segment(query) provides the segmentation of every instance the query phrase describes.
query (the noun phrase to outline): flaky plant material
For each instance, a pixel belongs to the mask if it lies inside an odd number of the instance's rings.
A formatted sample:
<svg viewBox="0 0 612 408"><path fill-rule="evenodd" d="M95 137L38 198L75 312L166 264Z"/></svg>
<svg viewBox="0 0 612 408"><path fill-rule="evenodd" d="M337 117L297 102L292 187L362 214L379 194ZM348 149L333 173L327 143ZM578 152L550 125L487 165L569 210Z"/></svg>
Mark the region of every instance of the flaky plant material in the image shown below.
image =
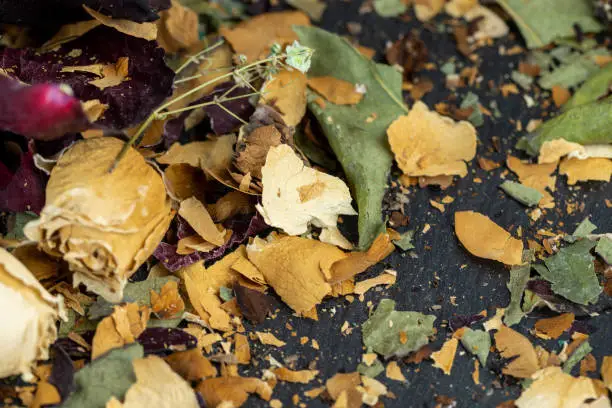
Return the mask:
<svg viewBox="0 0 612 408"><path fill-rule="evenodd" d="M124 143L118 139L108 137L84 140L73 145L59 160L51 173L46 192L46 203L39 219L28 223L24 229L25 236L37 242L45 252L64 259L74 273L73 280L74 286L83 283L92 291L111 301L122 301L124 287L128 278L153 252L166 231L173 215L161 176L136 150L131 149L112 173L107 172Z"/></svg>
<svg viewBox="0 0 612 408"><path fill-rule="evenodd" d="M508 265L518 265L522 263L522 257L523 245L522 241L514 238L506 231L501 227L484 215L473 211L460 211L455 213L455 232L459 240L466 249L474 255L483 258L496 260Z"/></svg>
<svg viewBox="0 0 612 408"><path fill-rule="evenodd" d="M0 338L0 378L21 374L27 379L32 380L31 370L36 360L45 360L49 357L48 348L57 338L56 320L64 317L64 304L61 296L52 296L46 291L23 264L3 248L0 248L0 297L5 312L1 321L2 331Z"/></svg>
<svg viewBox="0 0 612 408"><path fill-rule="evenodd" d="M419 101L415 103L408 115L401 116L390 125L387 131L389 143L399 167L407 176L424 176L457 175L464 177L467 173L467 166L465 162L473 159L476 153L476 145L477 133L473 125L465 121L456 122L429 109L425 104Z"/></svg>
<svg viewBox="0 0 612 408"><path fill-rule="evenodd" d="M306 166L290 146L284 144L270 148L266 159L265 166L261 169L263 186L262 205L256 205L257 209L263 216L267 224L283 229L287 234L297 235L307 232L309 223L322 228L335 228L340 214L352 215L357 214L351 205L352 198L348 187L341 179L316 170Z"/></svg>

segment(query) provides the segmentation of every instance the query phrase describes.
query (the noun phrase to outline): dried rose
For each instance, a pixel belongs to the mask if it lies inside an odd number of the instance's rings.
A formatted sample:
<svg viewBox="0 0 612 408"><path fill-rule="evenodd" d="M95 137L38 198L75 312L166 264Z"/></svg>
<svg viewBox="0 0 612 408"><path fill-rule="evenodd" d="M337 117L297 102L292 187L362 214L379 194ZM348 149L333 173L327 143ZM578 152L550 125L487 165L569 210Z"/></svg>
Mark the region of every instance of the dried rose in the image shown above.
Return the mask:
<svg viewBox="0 0 612 408"><path fill-rule="evenodd" d="M31 370L36 360L46 360L49 356L48 349L57 337L56 321L60 318L64 318L64 304L61 296L54 297L45 290L27 268L16 258L4 249L0 247L0 296L5 312L1 321L2 331L0 338L0 378L18 374L22 374L26 380L31 379Z"/></svg>
<svg viewBox="0 0 612 408"><path fill-rule="evenodd" d="M85 283L89 289L110 301L122 301L124 287L128 277L151 255L166 231L173 215L161 176L136 150L131 149L111 174L107 171L124 144L118 139L107 137L84 140L76 143L60 158L51 173L46 192L46 202L39 219L26 225L24 232L28 238L38 242L40 247L49 254L64 258L74 273L74 284Z"/></svg>

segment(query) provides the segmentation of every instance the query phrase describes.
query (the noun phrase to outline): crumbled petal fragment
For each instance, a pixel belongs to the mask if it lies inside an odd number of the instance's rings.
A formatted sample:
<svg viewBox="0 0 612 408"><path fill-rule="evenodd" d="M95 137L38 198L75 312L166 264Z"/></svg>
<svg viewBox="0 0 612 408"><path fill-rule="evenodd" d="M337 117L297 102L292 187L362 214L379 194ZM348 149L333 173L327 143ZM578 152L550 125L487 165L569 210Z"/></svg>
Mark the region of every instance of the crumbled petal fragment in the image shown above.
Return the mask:
<svg viewBox="0 0 612 408"><path fill-rule="evenodd" d="M256 394L266 401L270 401L272 394L272 387L266 382L257 378L247 377L219 377L215 378L206 379L199 384L196 389L203 397L207 407L220 407L224 401L230 401L233 407L240 407L246 402L250 394Z"/></svg>
<svg viewBox="0 0 612 408"><path fill-rule="evenodd" d="M455 231L459 240L466 249L474 255L483 258L496 260L504 263L508 265L518 265L522 263L523 242L520 240L513 238L509 233L492 221L485 215L472 211L460 211L455 213Z"/></svg>
<svg viewBox="0 0 612 408"><path fill-rule="evenodd" d="M398 118L390 125L387 131L389 143L400 168L404 174L411 176L424 176L457 175L464 177L467 173L467 167L465 162L473 159L476 153L476 144L477 134L473 125L466 121L456 122L429 109L423 102L417 101L413 106L409 114Z"/></svg>
<svg viewBox="0 0 612 408"><path fill-rule="evenodd" d="M268 224L282 229L290 235L298 235L306 232L310 223L319 227L336 227L338 216L342 214L352 215L356 214L351 205L352 200L349 189L343 181L335 177L305 166L301 160L289 145L281 145L269 149L265 165L262 169L262 179L263 185L262 204L255 207L261 213Z"/></svg>
<svg viewBox="0 0 612 408"><path fill-rule="evenodd" d="M501 356L507 359L513 359L502 369L502 373L518 378L530 378L534 373L540 369L539 362L536 351L531 342L523 335L507 327L502 325L495 334L495 345Z"/></svg>
<svg viewBox="0 0 612 408"><path fill-rule="evenodd" d="M573 185L578 182L594 180L595 181L599 181L610 182L612 175L612 159L602 158L591 158L583 160L572 158L567 158L562 160L559 169L559 174L568 176L568 185Z"/></svg>
<svg viewBox="0 0 612 408"><path fill-rule="evenodd" d="M440 350L431 354L431 357L434 362L434 367L440 368L446 375L450 375L454 361L459 341L458 339L453 337L445 342Z"/></svg>
<svg viewBox="0 0 612 408"><path fill-rule="evenodd" d="M84 140L76 143L62 155L51 173L46 192L46 202L39 219L27 224L24 232L29 239L37 241L44 251L67 261L73 273L74 284L85 283L90 290L101 295L109 301L120 301L123 297L123 290L128 278L153 252L166 231L173 215L161 176L136 150L130 148L126 156L110 174L108 170L123 146L123 141L110 137Z"/></svg>
<svg viewBox="0 0 612 408"><path fill-rule="evenodd" d="M395 311L395 302L389 299L383 299L379 304L375 311L363 325L362 329L364 345L369 348L385 357L396 356L400 357L417 350L429 342L428 337L433 334L433 323L436 317L432 315L426 315L418 312L406 311ZM401 331L407 335L406 341L402 342Z"/></svg>
<svg viewBox="0 0 612 408"><path fill-rule="evenodd" d="M363 93L357 91L356 85L350 82L330 76L324 76L320 77L312 77L308 79L308 86L322 96L328 101L334 104L341 105L356 105L363 99L364 95Z"/></svg>

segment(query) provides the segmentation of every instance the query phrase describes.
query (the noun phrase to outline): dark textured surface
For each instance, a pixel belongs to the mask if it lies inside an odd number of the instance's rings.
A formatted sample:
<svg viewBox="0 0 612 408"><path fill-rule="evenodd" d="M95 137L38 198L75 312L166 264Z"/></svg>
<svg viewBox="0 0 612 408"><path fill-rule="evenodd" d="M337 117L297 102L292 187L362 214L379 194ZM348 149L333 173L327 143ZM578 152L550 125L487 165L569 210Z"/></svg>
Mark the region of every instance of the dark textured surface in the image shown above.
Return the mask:
<svg viewBox="0 0 612 408"><path fill-rule="evenodd" d="M531 222L526 208L499 190L502 173L508 180L517 180L504 166L488 173L482 170L474 159L469 166L469 175L444 191L413 187L407 195L409 203L404 207L412 222L406 229L416 229L415 250L405 253L396 252L384 262L357 278L361 280L375 276L387 267L398 271L398 282L388 290L367 292L363 303L356 300L352 303L341 298L328 300L319 306L319 322L294 317L285 306L276 318L257 326L257 330L268 328L287 344L283 349L252 344L253 354L264 363L245 372L256 375L269 366L265 358L270 355L282 363L288 363L297 358L294 369L303 369L313 362L320 373L316 380L307 385L279 383L273 395L287 406L294 406L291 399L297 393L308 408L330 406L319 398L312 400L302 395L304 391L316 387L336 373L355 371L363 353L360 326L367 318L370 304L374 307L384 297L395 299L398 310L412 310L436 315L437 339L432 344L435 351L450 334L446 321L454 315L476 314L485 308L492 317L496 307L506 307L509 301L507 288L508 270L502 264L473 257L458 243L453 230L453 213L459 210L475 210L483 213L516 236L518 227L522 227L524 240L531 238L540 242L542 237L534 238L539 228L570 233L587 214L599 228L597 232L612 231L612 209L606 207L604 198L612 198L612 183L584 183L568 189L565 177L558 176L555 195L556 208L547 211L537 223ZM497 86L510 82L509 76L523 56L499 56L498 46L512 47L523 42L517 37L496 41L492 47L479 49L480 61L477 65L484 79L479 88L460 88L455 92L448 90L439 71L424 71L416 75L431 78L436 88L423 99L430 106L457 97L456 106L469 90L477 94L483 106L487 107L495 99L503 116L499 119L485 118L485 124L478 128L479 143L477 157L483 156L503 164L508 153L526 158L512 148L521 135L509 120L521 120L524 129L530 119L543 117L538 106L528 108L522 94L502 98ZM474 385L471 376L475 359L459 347L451 375L447 377L428 360L418 365L398 362L408 381L404 384L386 379L384 373L377 377L396 395L397 399L382 398L385 407L435 407L435 395L444 395L456 398L459 407L494 407L501 402L516 398L521 388L497 376L503 364L495 352L490 354L487 366L479 372L481 385ZM458 68L475 65L457 52L449 24L444 26L448 32L436 32L438 25L449 18L442 15L426 28L414 18L409 22L382 18L374 14L359 15L360 2L331 1L320 25L341 35L348 35L346 22L361 22L362 32L358 37L360 44L377 49L376 59L382 60L385 44L416 28L429 49L429 60L440 66L451 59L457 63ZM599 363L602 356L612 354L612 344L606 338L612 327L607 296L603 294L596 308L601 315L587 320L594 329L590 340ZM430 199L439 199L447 195L456 199L442 214L428 203ZM513 328L525 333L542 314L535 313ZM565 209L568 202L584 204L584 208L567 217ZM542 342L538 340L533 344L543 344L547 349L559 351L562 345L558 341ZM300 346L301 336L317 339L320 351L312 349L311 342ZM248 407L268 407L268 403L251 396ZM493 152L492 136L501 138L502 152ZM342 335L340 329L346 320L354 329L350 335ZM432 227L426 234L421 233L426 223ZM456 296L456 306L451 303L450 296ZM488 80L494 81L495 87L489 89ZM569 339L567 332L559 340ZM286 329L287 322L294 330Z"/></svg>

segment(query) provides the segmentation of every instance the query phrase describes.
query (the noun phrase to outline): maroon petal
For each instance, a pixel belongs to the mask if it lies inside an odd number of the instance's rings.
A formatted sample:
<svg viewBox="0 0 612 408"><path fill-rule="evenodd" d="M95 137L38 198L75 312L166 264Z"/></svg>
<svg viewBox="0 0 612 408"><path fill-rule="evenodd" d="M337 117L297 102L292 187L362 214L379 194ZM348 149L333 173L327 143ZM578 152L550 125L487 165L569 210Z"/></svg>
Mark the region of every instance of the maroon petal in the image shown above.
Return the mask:
<svg viewBox="0 0 612 408"><path fill-rule="evenodd" d="M216 135L223 135L231 132L237 129L243 123L235 117L236 116L247 122L255 109L251 104L248 97L244 97L221 103L226 110L216 105L211 105L204 108L211 121L211 126ZM247 87L238 87L227 93L235 84L232 82L227 82L216 87L214 91L200 100L202 102L206 102L211 101L224 95L228 98L233 98L252 93L251 89ZM227 111L233 112L234 116L230 115Z"/></svg>
<svg viewBox="0 0 612 408"><path fill-rule="evenodd" d="M39 214L44 205L45 199L45 179L42 173L35 167L32 152L27 152L22 155L21 160L21 164L17 171L9 180L4 188L0 189L0 211L10 211L17 212L32 211ZM0 176L4 176L6 168L0 167Z"/></svg>
<svg viewBox="0 0 612 408"><path fill-rule="evenodd" d="M31 138L42 140L50 140L62 137L67 133L84 131L88 126L88 121L84 113L79 100L62 90L58 85L50 84L39 84L31 86L26 85L14 79L0 75L0 130L7 130Z"/></svg>
<svg viewBox="0 0 612 408"><path fill-rule="evenodd" d="M142 121L172 93L174 73L164 62L164 52L155 42L129 36L107 27L98 27L79 38L61 46L56 50L43 54L38 54L32 49L4 49L0 54L0 66L22 81L31 84L51 82L56 83L64 83L70 86L76 97L83 101L97 99L110 107L95 124L118 130L134 126ZM122 57L129 57L128 79L117 86L100 89L89 83L96 76L86 72L61 72L65 66L82 66L94 64L114 64Z"/></svg>

